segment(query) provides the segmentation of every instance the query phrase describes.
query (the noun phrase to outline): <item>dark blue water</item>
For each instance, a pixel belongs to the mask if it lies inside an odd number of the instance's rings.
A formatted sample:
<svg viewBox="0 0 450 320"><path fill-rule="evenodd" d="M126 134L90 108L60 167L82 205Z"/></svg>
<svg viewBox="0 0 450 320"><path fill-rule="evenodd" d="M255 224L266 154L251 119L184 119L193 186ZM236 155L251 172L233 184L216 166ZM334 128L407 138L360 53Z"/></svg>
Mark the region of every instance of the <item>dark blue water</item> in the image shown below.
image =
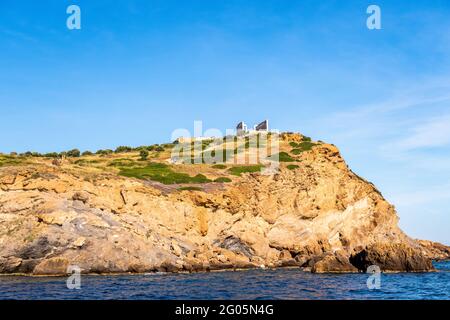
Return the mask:
<svg viewBox="0 0 450 320"><path fill-rule="evenodd" d="M381 288L377 290L368 290L366 282L369 275L365 274L313 274L294 269L262 270L253 270L234 272L198 273L194 274L168 274L105 276L81 276L81 290L71 290L66 287L66 278L44 278L0 276L0 299L450 299L450 262L434 263L439 271L431 273L409 273L381 274Z"/></svg>

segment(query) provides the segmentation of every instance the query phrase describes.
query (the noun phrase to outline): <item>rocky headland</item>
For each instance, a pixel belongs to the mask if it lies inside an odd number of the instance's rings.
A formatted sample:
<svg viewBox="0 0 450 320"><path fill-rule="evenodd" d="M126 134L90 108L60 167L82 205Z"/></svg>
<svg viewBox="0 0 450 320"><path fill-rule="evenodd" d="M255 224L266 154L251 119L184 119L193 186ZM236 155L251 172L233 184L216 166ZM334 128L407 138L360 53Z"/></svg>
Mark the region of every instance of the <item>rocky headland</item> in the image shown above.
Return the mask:
<svg viewBox="0 0 450 320"><path fill-rule="evenodd" d="M172 166L190 176L199 172L208 179L199 183L167 184L127 173L124 157L135 166L140 153L108 154L62 160L31 157L5 156L0 164L0 274L65 275L70 265L79 266L84 273L138 273L158 271L187 272L262 267L296 267L313 272L361 272L371 265L378 265L382 271L403 271L416 272L433 270L431 259L449 259L450 251L445 245L411 239L398 226L398 218L394 206L386 201L376 187L351 171L335 146L318 141L300 152L291 153L288 161L282 163L280 171L273 175L263 175L259 172L229 173L233 166L189 165ZM299 134L283 134L282 149L288 152L305 138ZM149 162L167 163L168 155L160 150Z"/></svg>

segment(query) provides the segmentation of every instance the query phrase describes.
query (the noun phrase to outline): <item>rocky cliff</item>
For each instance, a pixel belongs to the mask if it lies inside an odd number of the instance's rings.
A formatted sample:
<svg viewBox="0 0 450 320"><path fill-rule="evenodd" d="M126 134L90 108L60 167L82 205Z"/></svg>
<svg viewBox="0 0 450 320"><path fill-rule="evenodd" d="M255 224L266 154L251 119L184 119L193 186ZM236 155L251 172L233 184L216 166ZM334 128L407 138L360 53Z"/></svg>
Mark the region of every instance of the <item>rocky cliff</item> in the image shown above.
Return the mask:
<svg viewBox="0 0 450 320"><path fill-rule="evenodd" d="M257 267L271 267L292 266L315 272L352 272L365 271L369 265L377 265L384 271L432 271L431 257L445 256L445 248L425 249L424 243L411 239L398 228L396 211L372 184L359 177L348 168L336 147L325 143L321 143L298 156L296 168L282 166L279 173L269 176L258 173L245 173L232 179L230 183L208 182L199 190L182 190L147 180L123 177L112 172L83 167L70 163L59 165L45 160L0 167L0 273L13 273L43 275L65 275L69 265L77 265L86 273L112 273L166 271L195 271Z"/></svg>

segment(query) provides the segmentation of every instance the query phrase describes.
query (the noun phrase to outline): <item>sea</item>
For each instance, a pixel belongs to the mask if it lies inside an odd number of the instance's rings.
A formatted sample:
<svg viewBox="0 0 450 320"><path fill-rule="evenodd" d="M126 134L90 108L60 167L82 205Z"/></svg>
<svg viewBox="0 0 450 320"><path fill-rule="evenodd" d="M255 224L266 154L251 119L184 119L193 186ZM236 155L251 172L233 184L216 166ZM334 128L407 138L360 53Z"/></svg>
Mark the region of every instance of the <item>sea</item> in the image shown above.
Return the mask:
<svg viewBox="0 0 450 320"><path fill-rule="evenodd" d="M173 274L157 273L138 275L82 275L79 282L68 281L71 285L67 285L67 278L61 277L0 276L0 300L36 300L49 299L54 300L117 299L121 300L202 299L233 299L254 300L277 299L331 299L341 300L356 299L360 300L375 299L403 300L416 299L439 299L450 300L450 261L444 262L434 262L437 272L421 273L381 273L378 278L369 278L378 275L364 274L313 274L296 269L255 269L243 271L230 271L184 274Z"/></svg>

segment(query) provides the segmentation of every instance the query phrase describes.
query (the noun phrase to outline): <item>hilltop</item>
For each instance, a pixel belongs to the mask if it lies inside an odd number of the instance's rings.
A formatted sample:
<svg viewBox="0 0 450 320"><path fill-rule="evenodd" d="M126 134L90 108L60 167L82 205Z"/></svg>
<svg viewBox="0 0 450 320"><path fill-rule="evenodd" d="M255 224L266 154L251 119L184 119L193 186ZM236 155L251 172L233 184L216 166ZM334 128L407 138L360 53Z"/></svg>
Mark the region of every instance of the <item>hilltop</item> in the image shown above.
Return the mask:
<svg viewBox="0 0 450 320"><path fill-rule="evenodd" d="M245 164L236 163L234 157L241 153L247 158L255 155L255 150L246 137L235 137L231 146L225 142L221 147L232 155L223 163L205 163L203 156L211 147L212 141L203 141L200 161L193 152L188 162L172 158L172 149L180 146L175 143L135 148L125 147L81 154L77 149L64 154L0 155L0 273L44 274L59 275L66 274L68 265L79 265L85 273L110 273L168 271L198 271L242 268L291 266L314 272L352 272L365 271L369 265L377 265L384 271L432 271L431 258L448 259L448 248L430 242L413 240L399 229L395 208L385 200L376 187L351 171L336 146L311 139L297 133L285 133L280 136L280 149L276 156L280 159L279 171L271 175L262 174L275 155L271 154L263 158L256 155L257 163Z"/></svg>

